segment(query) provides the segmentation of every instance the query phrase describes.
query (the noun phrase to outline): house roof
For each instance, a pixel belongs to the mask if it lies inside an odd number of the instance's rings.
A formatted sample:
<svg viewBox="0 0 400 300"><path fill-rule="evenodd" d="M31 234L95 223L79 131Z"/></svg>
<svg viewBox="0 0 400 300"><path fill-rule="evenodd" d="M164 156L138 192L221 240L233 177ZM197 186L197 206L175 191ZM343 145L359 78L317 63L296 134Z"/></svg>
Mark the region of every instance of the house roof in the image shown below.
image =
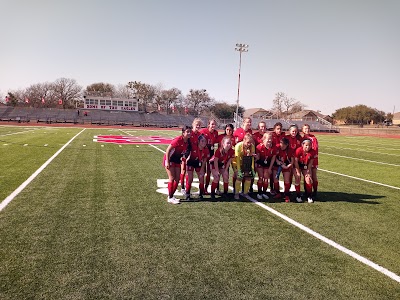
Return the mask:
<svg viewBox="0 0 400 300"><path fill-rule="evenodd" d="M255 114L257 113L260 114L268 114L271 112L262 108L251 108L246 110L245 110L243 114L243 117L250 117Z"/></svg>
<svg viewBox="0 0 400 300"><path fill-rule="evenodd" d="M328 115L325 115L313 110L302 110L302 111L294 113L288 116L288 118L301 118L305 116L310 113L311 113L318 117L319 118L324 118Z"/></svg>

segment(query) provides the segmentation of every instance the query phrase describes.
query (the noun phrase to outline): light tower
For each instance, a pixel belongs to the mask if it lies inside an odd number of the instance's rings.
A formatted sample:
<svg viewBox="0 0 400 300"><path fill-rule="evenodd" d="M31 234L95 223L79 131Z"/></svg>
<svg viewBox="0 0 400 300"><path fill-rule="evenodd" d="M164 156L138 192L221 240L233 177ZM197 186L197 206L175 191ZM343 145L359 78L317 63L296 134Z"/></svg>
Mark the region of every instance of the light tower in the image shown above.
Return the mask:
<svg viewBox="0 0 400 300"><path fill-rule="evenodd" d="M239 126L239 121L238 114L239 106L240 88L241 67L241 61L242 53L244 52L248 52L248 47L250 46L246 44L242 44L238 43L235 48L236 51L239 51L240 55L239 65L238 82L237 100L236 111L235 127L238 128Z"/></svg>

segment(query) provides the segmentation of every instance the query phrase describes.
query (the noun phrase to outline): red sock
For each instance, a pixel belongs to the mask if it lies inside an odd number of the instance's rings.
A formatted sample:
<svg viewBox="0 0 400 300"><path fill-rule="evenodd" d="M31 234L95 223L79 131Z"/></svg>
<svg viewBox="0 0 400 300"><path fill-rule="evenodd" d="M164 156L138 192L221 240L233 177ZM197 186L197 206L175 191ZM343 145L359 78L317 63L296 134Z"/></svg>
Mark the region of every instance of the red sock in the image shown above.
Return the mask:
<svg viewBox="0 0 400 300"><path fill-rule="evenodd" d="M212 182L211 187L211 193L215 193L215 191L218 185L218 183L214 182Z"/></svg>
<svg viewBox="0 0 400 300"><path fill-rule="evenodd" d="M225 183L224 181L223 185L224 189L224 193L227 193L228 191L228 183Z"/></svg>
<svg viewBox="0 0 400 300"><path fill-rule="evenodd" d="M174 193L172 192L173 188L173 182L168 182L168 190L169 198L172 198Z"/></svg>
<svg viewBox="0 0 400 300"><path fill-rule="evenodd" d="M290 188L291 184L289 183L284 183L284 191L285 193L289 193Z"/></svg>
<svg viewBox="0 0 400 300"><path fill-rule="evenodd" d="M275 191L279 193L280 189L279 182L274 182L274 187Z"/></svg>
<svg viewBox="0 0 400 300"><path fill-rule="evenodd" d="M181 188L184 189L185 188L184 185L184 179L185 175L186 174L182 173L180 175L180 180Z"/></svg>
<svg viewBox="0 0 400 300"><path fill-rule="evenodd" d="M307 184L306 182L305 186L305 190L307 194L307 195L311 195L312 191L312 184Z"/></svg>
<svg viewBox="0 0 400 300"><path fill-rule="evenodd" d="M178 183L179 182L175 181L174 180L172 188L173 194L174 194L177 189L178 185Z"/></svg>
<svg viewBox="0 0 400 300"><path fill-rule="evenodd" d="M189 183L188 175L186 175L186 192L190 194L191 187L191 183Z"/></svg>
<svg viewBox="0 0 400 300"><path fill-rule="evenodd" d="M263 183L262 178L259 178L257 183L258 193L261 193L263 188Z"/></svg>
<svg viewBox="0 0 400 300"><path fill-rule="evenodd" d="M300 185L295 185L295 189L297 194L300 194Z"/></svg>

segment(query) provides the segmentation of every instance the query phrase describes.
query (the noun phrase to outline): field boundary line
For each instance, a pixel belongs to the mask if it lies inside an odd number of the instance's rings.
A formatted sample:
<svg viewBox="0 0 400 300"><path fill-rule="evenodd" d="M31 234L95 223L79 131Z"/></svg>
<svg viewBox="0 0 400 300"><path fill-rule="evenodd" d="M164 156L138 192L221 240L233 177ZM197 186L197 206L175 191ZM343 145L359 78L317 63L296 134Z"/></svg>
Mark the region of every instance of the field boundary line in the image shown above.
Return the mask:
<svg viewBox="0 0 400 300"><path fill-rule="evenodd" d="M360 149L348 148L332 146L324 145L324 148L332 148L342 150L351 150L359 152L364 152L377 154L375 153L377 152L365 150ZM384 153L380 152L380 154L384 155L393 156L400 156L400 155L391 153ZM394 150L396 150L395 148Z"/></svg>
<svg viewBox="0 0 400 300"><path fill-rule="evenodd" d="M358 158L353 157L345 156L334 154L322 152L319 152L319 154L321 154L333 156L349 159L358 160L368 162L379 164L388 165L398 167L400 167L400 165L389 163L381 162L370 160Z"/></svg>
<svg viewBox="0 0 400 300"><path fill-rule="evenodd" d="M82 130L77 134L73 137L65 144L51 157L40 167L24 182L15 190L7 197L0 203L0 212L22 191L26 188L26 186L32 182L51 162L54 159L72 142L75 138L83 132L87 128L85 128Z"/></svg>
<svg viewBox="0 0 400 300"><path fill-rule="evenodd" d="M273 214L279 217L302 230L333 247L372 268L400 283L400 276L377 264L364 257L345 247L329 239L298 222L268 206L250 197L245 197L250 201ZM165 151L151 144L148 144L156 149L165 154Z"/></svg>
<svg viewBox="0 0 400 300"><path fill-rule="evenodd" d="M344 174L335 172L333 171L326 170L318 168L318 170L329 173L341 176L347 177L353 179L358 180L383 186L388 187L394 189L400 190L400 187L393 186L377 182L369 180L356 177L349 175Z"/></svg>
<svg viewBox="0 0 400 300"><path fill-rule="evenodd" d="M32 130L23 131L12 133L5 134L1 135L0 136L1 137L7 136L20 134L32 132L37 130L36 129L32 129Z"/></svg>
<svg viewBox="0 0 400 300"><path fill-rule="evenodd" d="M331 240L316 232L304 225L292 219L270 207L250 197L246 199L263 208L273 214L279 217L302 230L333 247L350 256L370 267L378 271L396 281L400 283L400 276L377 264L364 257L345 247Z"/></svg>

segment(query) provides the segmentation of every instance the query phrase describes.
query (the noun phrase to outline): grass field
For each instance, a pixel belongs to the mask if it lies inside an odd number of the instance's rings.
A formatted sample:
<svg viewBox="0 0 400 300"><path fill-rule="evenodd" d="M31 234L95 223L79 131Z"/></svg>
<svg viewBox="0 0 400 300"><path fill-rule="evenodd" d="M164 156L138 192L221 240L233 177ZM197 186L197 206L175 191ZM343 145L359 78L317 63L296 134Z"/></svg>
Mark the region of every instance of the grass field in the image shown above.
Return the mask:
<svg viewBox="0 0 400 300"><path fill-rule="evenodd" d="M162 157L167 145L117 144L95 142L93 137L103 135L119 135L143 138L150 136L176 137L179 131L99 128L93 129L72 128L0 126L0 201L3 205L0 216L0 299L400 299L400 283L384 274L329 245L252 202L246 200L234 201L195 201L174 205L168 204L162 187L168 176L162 166ZM330 135L317 135L320 146L319 194L316 203L262 203L399 276L400 274L400 139ZM3 199L13 200L5 206ZM29 178L26 187L18 189ZM47 161L44 169L35 173Z"/></svg>

